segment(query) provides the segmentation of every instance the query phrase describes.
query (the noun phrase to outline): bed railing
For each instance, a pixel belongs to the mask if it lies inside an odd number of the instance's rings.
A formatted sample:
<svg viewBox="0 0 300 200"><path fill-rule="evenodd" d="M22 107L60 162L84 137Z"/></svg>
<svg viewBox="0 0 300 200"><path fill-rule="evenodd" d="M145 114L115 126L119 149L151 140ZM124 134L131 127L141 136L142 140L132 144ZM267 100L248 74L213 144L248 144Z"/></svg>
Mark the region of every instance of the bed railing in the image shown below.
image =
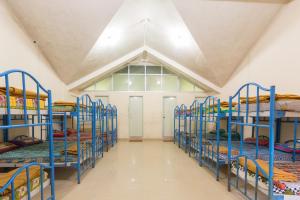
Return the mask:
<svg viewBox="0 0 300 200"><path fill-rule="evenodd" d="M195 99L190 107L189 122L189 136L190 140L189 149L189 155L190 157L192 153L194 154L196 158L199 156L199 148L198 150L199 144L198 145L199 140L198 138L199 138L200 112L200 101Z"/></svg>
<svg viewBox="0 0 300 200"><path fill-rule="evenodd" d="M273 199L273 181L274 153L274 133L275 111L275 86L271 86L270 88L265 88L260 85L256 83L247 83L239 88L237 92L234 95L229 97L229 106L228 129L228 189L230 192L231 186L233 186L240 190L239 185L232 184L231 177L231 162L237 160L231 154L232 149L231 144L231 138L232 126L240 127L240 134L241 134L239 150L239 157L244 156L243 149L244 131L244 127L255 127L256 129L255 135L256 139L256 153L255 157L257 160L259 152L258 137L259 133L259 129L264 128L268 129L269 135L269 166L268 185L268 195L269 199ZM259 122L260 114L261 116L260 107L260 96L263 93L269 95L269 101L270 107L269 116L269 121L267 124ZM254 97L256 106L255 110L249 110L250 100L250 94ZM242 103L241 102L241 96L244 92L245 97L243 100L243 105L245 109L241 110ZM243 193L247 198L252 199L249 195L248 197L247 195L245 187ZM255 122L249 120L249 117L255 117ZM237 103L234 110L233 106L233 102ZM245 180L244 184L247 185L248 184L247 179L243 179ZM256 195L253 199L257 199ZM232 120L234 116L236 119ZM258 179L256 176L256 181Z"/></svg>
<svg viewBox="0 0 300 200"><path fill-rule="evenodd" d="M116 106L114 104L113 107L114 121L115 128L114 126L114 136L113 141L116 143L118 140L118 111Z"/></svg>
<svg viewBox="0 0 300 200"><path fill-rule="evenodd" d="M45 182L44 184L44 169L48 169L50 168L49 166L38 163L29 163L31 164L27 164L21 167L16 171L2 188L0 188L0 194L2 194L7 190L11 191L10 192L10 199L15 200L16 198L16 194L15 179L24 171L26 171L26 181L27 195L27 199L30 200L32 196L31 193L32 192L31 189L32 188L30 176L30 168L34 166L36 166L40 167L40 178L39 182L40 188L40 198L41 200L45 199L45 197L44 186ZM46 199L48 200L49 199L54 200L55 198L55 196L51 196L47 198Z"/></svg>
<svg viewBox="0 0 300 200"><path fill-rule="evenodd" d="M183 104L180 106L179 115L179 128L178 145L179 147L183 147L182 146L187 150L186 140L187 126L187 106Z"/></svg>
<svg viewBox="0 0 300 200"><path fill-rule="evenodd" d="M180 123L179 117L180 113L180 107L178 106L177 105L174 109L174 133L173 138L174 136L173 141L175 145L177 141L178 142L179 140L178 135L179 137Z"/></svg>
<svg viewBox="0 0 300 200"><path fill-rule="evenodd" d="M96 118L96 103L92 101L91 97L89 95L85 94L80 97L77 97L76 111L77 123L77 177L78 185L80 182L81 170L85 171L87 168L96 166L95 165L96 155L96 132L95 128ZM92 126L91 127L92 137L92 144L88 141L81 145L80 136L81 131L85 131L88 125ZM83 163L81 163L81 160L83 160ZM84 154L85 151L85 156Z"/></svg>
<svg viewBox="0 0 300 200"><path fill-rule="evenodd" d="M103 157L104 139L105 126L106 122L105 123L106 118L105 111L105 107L101 99L97 99L96 102L96 114L97 112L96 119L96 158ZM98 130L100 134L97 134Z"/></svg>
<svg viewBox="0 0 300 200"><path fill-rule="evenodd" d="M207 96L204 102L200 104L200 117L199 140L199 163L201 167L204 163L209 168L215 171L216 179L219 180L220 168L219 148L220 144L220 122L221 116L220 103L220 99L213 96ZM208 131L207 124L212 122L215 126L216 135L215 142L211 141L208 137ZM216 165L214 167L214 161Z"/></svg>
<svg viewBox="0 0 300 200"><path fill-rule="evenodd" d="M8 130L14 128L29 128L29 127L33 128L38 126L43 127L43 126L47 128L47 137L49 141L49 166L46 166L50 169L51 191L51 195L52 199L55 199L54 171L53 138L52 100L51 90L46 90L36 78L30 74L24 71L16 69L17 70L11 70L0 73L0 79L4 78L5 85L6 105L6 112L4 115L4 125L0 125L0 129L3 129L4 138L3 138L5 142L9 140L8 135L9 134ZM22 83L23 110L23 113L17 113L24 116L23 122L16 124L12 124L12 115L13 115L10 103L11 94L10 79L11 75L16 75L21 77ZM36 89L36 97L37 103L36 112L32 115L37 115L38 120L36 124L33 120L32 124L28 118L27 97L26 93L27 85L28 81L33 81ZM40 101L41 100L40 96L43 92L46 96L48 105L48 113L49 119L42 123L42 115Z"/></svg>

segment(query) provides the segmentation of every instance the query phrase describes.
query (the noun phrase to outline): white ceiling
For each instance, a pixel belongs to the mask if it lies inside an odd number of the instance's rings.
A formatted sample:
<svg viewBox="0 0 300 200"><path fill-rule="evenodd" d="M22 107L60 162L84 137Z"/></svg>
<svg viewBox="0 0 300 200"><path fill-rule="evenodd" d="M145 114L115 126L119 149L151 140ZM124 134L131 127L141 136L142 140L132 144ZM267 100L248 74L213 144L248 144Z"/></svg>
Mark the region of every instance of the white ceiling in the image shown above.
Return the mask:
<svg viewBox="0 0 300 200"><path fill-rule="evenodd" d="M63 81L68 84L78 81L81 77L86 76L127 54L143 46L147 46L159 52L214 84L221 86L225 83L253 45L259 38L280 8L284 5L284 0L172 0L87 0L53 0L49 1L33 0L9 0L8 2L14 12L32 38L37 41L38 45Z"/></svg>

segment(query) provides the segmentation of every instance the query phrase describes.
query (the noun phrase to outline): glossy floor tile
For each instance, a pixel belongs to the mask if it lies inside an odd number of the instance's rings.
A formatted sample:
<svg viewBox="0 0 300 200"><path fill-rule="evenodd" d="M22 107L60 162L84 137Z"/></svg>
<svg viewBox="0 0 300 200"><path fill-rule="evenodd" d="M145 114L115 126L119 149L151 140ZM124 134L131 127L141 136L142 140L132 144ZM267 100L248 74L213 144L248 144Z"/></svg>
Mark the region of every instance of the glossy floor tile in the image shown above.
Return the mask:
<svg viewBox="0 0 300 200"><path fill-rule="evenodd" d="M224 200L243 199L238 193L234 192L229 193L226 189L226 185L222 182L217 182L211 172L204 168L199 167L197 163L171 142L152 141L148 141L133 143L122 141L115 147L105 154L103 159L98 161L96 167L88 171L84 176L80 185L76 184L74 170L73 172L63 169L57 170L56 193L58 199L69 200L80 199L97 200L95 199L108 200L198 200L204 199L215 200Z"/></svg>

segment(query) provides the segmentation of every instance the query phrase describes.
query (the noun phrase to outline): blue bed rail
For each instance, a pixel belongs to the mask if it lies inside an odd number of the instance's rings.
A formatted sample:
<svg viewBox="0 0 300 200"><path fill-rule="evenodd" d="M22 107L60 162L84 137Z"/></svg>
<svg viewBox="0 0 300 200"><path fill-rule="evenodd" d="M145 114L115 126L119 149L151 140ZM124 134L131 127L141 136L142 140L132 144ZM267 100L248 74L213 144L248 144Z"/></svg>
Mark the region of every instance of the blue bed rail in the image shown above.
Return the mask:
<svg viewBox="0 0 300 200"><path fill-rule="evenodd" d="M190 107L190 113L188 117L189 123L188 122L189 128L189 156L193 155L196 159L198 159L199 153L199 137L200 119L200 101L195 99Z"/></svg>
<svg viewBox="0 0 300 200"><path fill-rule="evenodd" d="M217 181L219 180L220 172L220 164L221 166L219 149L220 145L220 122L221 118L220 99L216 97L212 96L207 96L204 102L200 104L200 117L199 140L199 151L200 149L199 158L198 157L200 166L205 165L210 169L215 172ZM210 138L208 135L207 125L208 123L216 125L215 126L216 138Z"/></svg>
<svg viewBox="0 0 300 200"><path fill-rule="evenodd" d="M97 99L96 102L96 140L96 158L104 157L103 156L104 146L104 142L105 124L106 117L105 112L105 106L101 100L102 99Z"/></svg>
<svg viewBox="0 0 300 200"><path fill-rule="evenodd" d="M180 107L178 106L177 105L174 109L174 130L173 141L175 145L179 140L179 136L180 124L179 116L180 114Z"/></svg>
<svg viewBox="0 0 300 200"><path fill-rule="evenodd" d="M81 174L89 168L95 166L96 156L96 127L95 129L96 121L96 103L92 101L91 97L89 95L85 94L80 97L77 97L76 109L77 131L77 161L76 165L77 171L77 181L79 185L80 183ZM81 132L83 132L90 129L91 129L92 137L92 141L87 141L83 144L80 139Z"/></svg>
<svg viewBox="0 0 300 200"><path fill-rule="evenodd" d="M117 111L116 107L110 104L109 103L106 107L105 111L106 119L106 136L105 147L107 152L110 146L113 147L116 142L117 138Z"/></svg>
<svg viewBox="0 0 300 200"><path fill-rule="evenodd" d="M39 179L40 184L39 188L40 194L40 199L43 200L45 199L45 194L44 189L44 169L48 169L51 168L47 165L45 165L38 163L29 163L17 169L17 170L11 177L7 182L1 189L0 187L0 194L2 194L7 190L11 191L10 192L8 195L10 196L10 199L15 200L16 198L16 194L15 179L23 172L21 171L26 171L26 179L27 195L27 199L30 200L32 199L31 191L31 187L30 172L29 173L30 168L34 166L38 166L40 169L40 181ZM49 200L55 199L56 198L52 196L47 198L46 199Z"/></svg>
<svg viewBox="0 0 300 200"><path fill-rule="evenodd" d="M237 158L242 157L246 157L246 159L251 159L245 156L243 151L244 133L244 127L255 127L256 129L255 135L256 141L256 152L255 159L257 159L259 152L258 137L259 133L259 129L265 128L268 129L269 145L269 173L270 174L266 175L268 183L268 198L273 200L273 180L274 170L273 172L274 164L274 133L275 111L275 86L271 86L270 88L266 88L256 83L247 83L239 88L239 89L234 95L229 97L229 106L228 129L228 190L230 191L232 186L239 190L246 198L251 199L257 199L258 188L258 184L255 184L254 188L255 192L254 197L249 194L247 190L248 184L247 176L244 176L243 181L244 188L240 189L241 185L237 183L239 183L240 175L236 176L236 181L230 180L233 179L231 175L232 169L232 162L238 162ZM270 104L269 121L267 124L259 122L260 114L260 97L261 93L270 95ZM231 139L232 126L239 127L241 136L240 141L239 154L236 158L231 155L232 148ZM256 100L256 109L249 111L249 100L250 94L256 94L254 96ZM245 98L243 104L245 110L241 112L241 95L245 94ZM250 118L250 114L255 117L255 122L249 120ZM256 170L260 168L253 158L251 158L254 162L256 166ZM237 103L234 110L233 106L233 102ZM258 182L258 175L256 175L255 182Z"/></svg>
<svg viewBox="0 0 300 200"><path fill-rule="evenodd" d="M6 94L6 107L5 120L3 120L4 124L0 125L0 129L3 129L4 138L3 138L5 142L9 140L8 133L9 135L9 129L18 128L26 128L30 127L43 126L47 127L47 137L49 141L49 164L44 166L45 167L49 168L50 172L51 198L50 196L49 199L55 199L54 171L53 138L53 132L52 109L52 97L51 90L46 90L40 83L37 79L30 74L22 70L14 69L16 70L11 70L0 73L0 78L4 78L5 84ZM17 124L12 124L12 117L13 115L10 103L10 96L11 98L10 89L10 81L9 79L12 74L21 77L22 83L23 110L22 116L24 116L23 121ZM37 105L35 116L36 114L39 120L35 123L28 120L29 113L28 115L26 88L27 90L27 80L31 80L35 84ZM46 122L42 122L42 115L40 103L40 95L43 92L47 96L48 104L48 114L49 118ZM13 184L14 177L18 175L22 169L26 169L28 172L28 167L35 164L31 163L31 164L24 166L19 170L17 172L9 184ZM13 78L16 79L16 77Z"/></svg>

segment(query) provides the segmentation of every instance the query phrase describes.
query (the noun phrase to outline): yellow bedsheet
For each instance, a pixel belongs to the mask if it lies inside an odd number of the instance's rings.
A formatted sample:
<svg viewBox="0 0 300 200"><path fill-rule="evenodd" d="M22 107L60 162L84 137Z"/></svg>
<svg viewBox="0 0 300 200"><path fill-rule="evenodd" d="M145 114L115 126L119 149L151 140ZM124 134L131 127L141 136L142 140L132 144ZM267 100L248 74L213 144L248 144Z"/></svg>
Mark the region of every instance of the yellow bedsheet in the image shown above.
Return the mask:
<svg viewBox="0 0 300 200"><path fill-rule="evenodd" d="M14 87L10 87L9 90L11 96L23 96L23 91L24 90L20 89ZM26 90L26 97L30 99L34 99L37 98L37 93L32 91ZM6 87L0 87L0 94L6 94ZM41 94L39 95L41 100L45 100L48 96L45 94Z"/></svg>
<svg viewBox="0 0 300 200"><path fill-rule="evenodd" d="M275 96L275 100L277 101L284 100L300 100L300 96L295 94L276 94ZM266 103L270 102L270 95L260 95L259 98L259 102L262 103ZM251 96L253 97L248 97L248 102L249 104L256 103L257 97L255 96ZM240 97L241 103L244 104L246 103L246 97Z"/></svg>
<svg viewBox="0 0 300 200"><path fill-rule="evenodd" d="M282 170L275 167L274 168L274 173L273 180L276 181L296 182L298 181L298 179L296 175ZM266 172L267 176L269 176L269 164L265 161L258 159L256 161L261 168ZM252 160L247 160L247 167L251 172L256 173L256 166ZM244 166L245 164L245 159L246 158L242 157L239 159L240 165ZM263 177L267 178L269 177L265 177L261 171L259 171L259 175Z"/></svg>
<svg viewBox="0 0 300 200"><path fill-rule="evenodd" d="M76 103L74 102L58 101L57 101L52 104L55 106L71 106L75 107L76 105Z"/></svg>
<svg viewBox="0 0 300 200"><path fill-rule="evenodd" d="M228 148L224 146L219 146L219 153L227 155L228 153ZM217 153L217 148L215 145L213 150L213 146L211 145L208 146L209 151L215 151L213 152ZM239 153L239 151L235 150L231 150L231 155L238 155Z"/></svg>
<svg viewBox="0 0 300 200"><path fill-rule="evenodd" d="M21 186L26 184L27 182L26 174L26 170L24 170L15 178L14 183L14 187L15 189ZM14 174L18 169L16 169L4 174L0 174L0 187L3 187L9 180ZM31 180L40 176L40 167L38 166L33 166L29 168L29 174L30 180ZM6 189L3 195L4 195L8 194L11 190L11 187L10 187Z"/></svg>

